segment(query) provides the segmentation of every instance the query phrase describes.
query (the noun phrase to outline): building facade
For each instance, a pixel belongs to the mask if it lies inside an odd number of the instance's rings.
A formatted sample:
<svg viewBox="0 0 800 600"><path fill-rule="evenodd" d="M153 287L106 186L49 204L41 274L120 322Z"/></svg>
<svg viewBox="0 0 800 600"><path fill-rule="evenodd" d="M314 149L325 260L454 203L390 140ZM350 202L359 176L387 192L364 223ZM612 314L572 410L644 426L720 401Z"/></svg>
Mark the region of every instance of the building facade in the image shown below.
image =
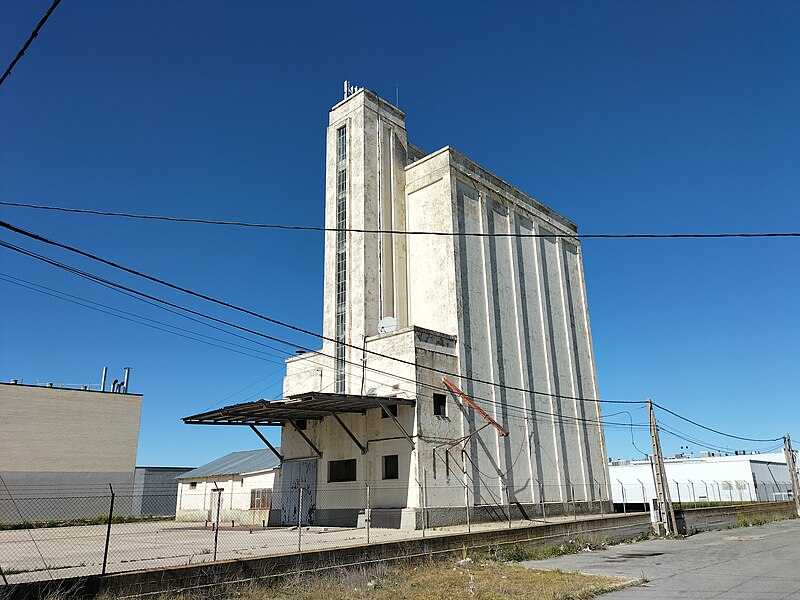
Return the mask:
<svg viewBox="0 0 800 600"><path fill-rule="evenodd" d="M182 474L178 478L176 521L216 523L233 523L239 525L256 526L280 524L280 502L273 500L273 494L280 479L280 462L273 452L267 449L233 452L195 469Z"/></svg>
<svg viewBox="0 0 800 600"><path fill-rule="evenodd" d="M461 507L452 518L464 520L464 505L475 508L508 503L535 512L542 503L582 505L584 510L600 510L599 502L609 503L610 493L600 406L597 385L580 246L576 225L448 146L427 155L408 143L404 113L370 91L347 89L345 99L331 109L327 134L324 340L321 350L288 359L284 397L314 392L413 399L416 404L393 407L394 419L379 408L339 417L361 443L353 444L333 417L307 421L301 430L287 423L283 430L284 471L290 461L314 461L316 492L373 482L373 508L401 512L403 524L417 523L420 507ZM461 390L479 410L452 389Z"/></svg>
<svg viewBox="0 0 800 600"><path fill-rule="evenodd" d="M792 499L792 485L785 456L781 453L745 454L717 456L709 452L698 457L678 456L664 459L665 467L672 503L683 503L775 501L786 501ZM609 468L613 501L617 505L651 507L657 497L651 460L613 461Z"/></svg>
<svg viewBox="0 0 800 600"><path fill-rule="evenodd" d="M117 511L130 514L142 399L138 394L0 383L0 471L5 485L0 493L0 521L69 519L105 513L108 509L106 501L91 502L89 498L108 498L110 484L119 495Z"/></svg>

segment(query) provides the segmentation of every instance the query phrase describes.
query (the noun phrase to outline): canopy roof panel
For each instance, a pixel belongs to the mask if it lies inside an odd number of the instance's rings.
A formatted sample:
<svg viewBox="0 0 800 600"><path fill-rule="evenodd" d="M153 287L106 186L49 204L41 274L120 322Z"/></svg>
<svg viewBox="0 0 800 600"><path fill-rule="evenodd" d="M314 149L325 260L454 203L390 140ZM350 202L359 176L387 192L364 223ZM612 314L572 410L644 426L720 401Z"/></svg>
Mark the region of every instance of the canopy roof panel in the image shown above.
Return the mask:
<svg viewBox="0 0 800 600"><path fill-rule="evenodd" d="M320 420L333 414L359 413L364 414L366 410L379 408L383 405L403 405L412 406L416 403L414 399L313 392L291 396L283 400L263 400L236 404L186 417L182 420L187 424L245 425L279 425L290 421L303 420Z"/></svg>

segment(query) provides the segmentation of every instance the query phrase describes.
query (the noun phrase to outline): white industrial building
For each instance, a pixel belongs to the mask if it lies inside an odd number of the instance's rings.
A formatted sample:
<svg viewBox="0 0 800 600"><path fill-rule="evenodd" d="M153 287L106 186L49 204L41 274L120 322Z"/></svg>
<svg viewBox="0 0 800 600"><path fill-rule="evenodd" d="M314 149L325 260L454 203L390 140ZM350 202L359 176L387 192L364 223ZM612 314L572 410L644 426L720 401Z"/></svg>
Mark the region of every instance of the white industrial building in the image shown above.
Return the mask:
<svg viewBox="0 0 800 600"><path fill-rule="evenodd" d="M279 479L280 461L270 449L253 450L233 452L183 474L178 477L176 521L184 521L216 523L219 511L219 522L249 525L275 524L280 515L273 514L270 521L270 512L273 508L273 492ZM276 503L274 507L279 511L280 505Z"/></svg>
<svg viewBox="0 0 800 600"><path fill-rule="evenodd" d="M711 453L704 453L698 457L681 456L664 459L666 474L670 489L670 495L673 502L737 502L790 500L792 496L792 487L785 456L781 453L745 454L718 456ZM657 497L651 460L612 461L609 470L614 505L634 506L652 505L652 501Z"/></svg>
<svg viewBox="0 0 800 600"><path fill-rule="evenodd" d="M599 402L581 402L579 398L598 398L597 384L580 246L576 225L448 146L427 155L407 141L404 113L373 93L346 86L345 99L331 109L327 133L324 340L321 350L288 359L283 401L246 403L185 418L188 424L282 425L283 486L306 488L315 510L313 522L341 519L347 512L354 521L365 484L372 486L373 523L419 528L421 510L437 509L454 523L465 519L465 503L476 520L492 513L488 508L509 504L516 514L537 514L545 503L550 515L566 507L595 512L611 499Z"/></svg>

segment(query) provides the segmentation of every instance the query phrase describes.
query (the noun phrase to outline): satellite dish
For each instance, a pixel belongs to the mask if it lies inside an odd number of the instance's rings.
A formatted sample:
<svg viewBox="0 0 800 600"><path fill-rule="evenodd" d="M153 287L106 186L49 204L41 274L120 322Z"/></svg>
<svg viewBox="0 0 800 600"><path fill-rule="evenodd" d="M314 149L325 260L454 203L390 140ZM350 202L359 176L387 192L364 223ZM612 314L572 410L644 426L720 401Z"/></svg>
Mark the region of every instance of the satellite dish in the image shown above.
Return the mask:
<svg viewBox="0 0 800 600"><path fill-rule="evenodd" d="M397 328L397 319L391 316L383 317L379 322L378 327L379 333L383 334L395 331Z"/></svg>

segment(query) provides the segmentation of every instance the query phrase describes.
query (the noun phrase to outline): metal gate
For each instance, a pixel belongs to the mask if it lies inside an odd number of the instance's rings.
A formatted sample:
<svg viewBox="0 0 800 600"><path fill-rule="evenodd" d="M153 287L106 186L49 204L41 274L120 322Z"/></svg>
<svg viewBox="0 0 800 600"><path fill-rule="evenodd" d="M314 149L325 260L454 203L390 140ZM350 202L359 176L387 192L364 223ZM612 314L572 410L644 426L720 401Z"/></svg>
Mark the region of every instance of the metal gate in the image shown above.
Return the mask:
<svg viewBox="0 0 800 600"><path fill-rule="evenodd" d="M302 512L300 519L301 525L312 525L314 521L314 512L316 504L317 459L307 459L305 460L287 460L282 464L281 524L287 526L297 526L299 518L298 514L301 511L300 505L302 501Z"/></svg>

